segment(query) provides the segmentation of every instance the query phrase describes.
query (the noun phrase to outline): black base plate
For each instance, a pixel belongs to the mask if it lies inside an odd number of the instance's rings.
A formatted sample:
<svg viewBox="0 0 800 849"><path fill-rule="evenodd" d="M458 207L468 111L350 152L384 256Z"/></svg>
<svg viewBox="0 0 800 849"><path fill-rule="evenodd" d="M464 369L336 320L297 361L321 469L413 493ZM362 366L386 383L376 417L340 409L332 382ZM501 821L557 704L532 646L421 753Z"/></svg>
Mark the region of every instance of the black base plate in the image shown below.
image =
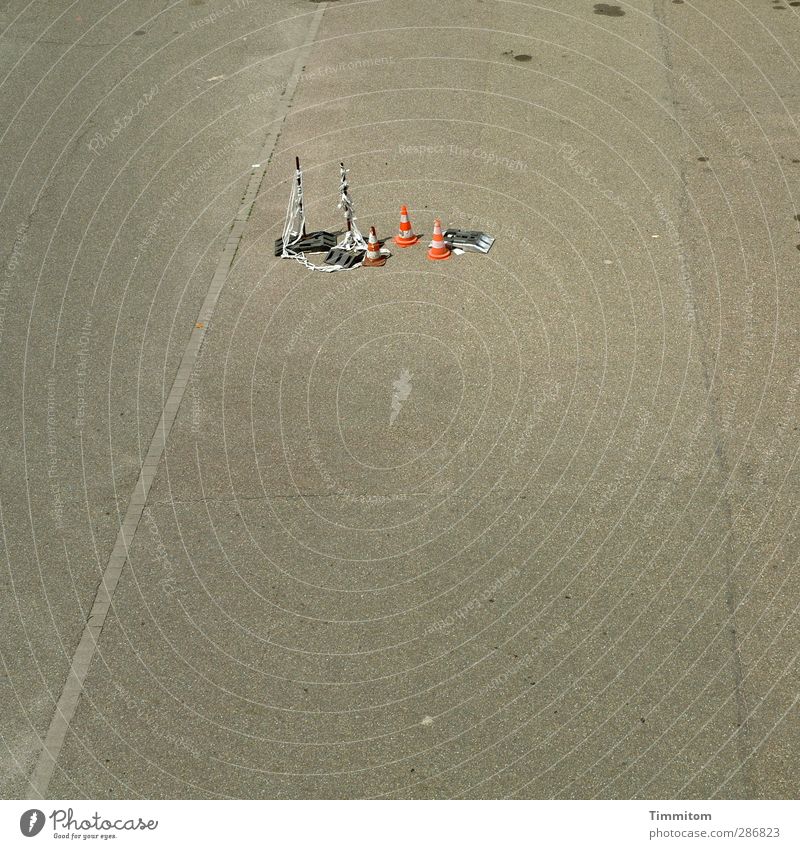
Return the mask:
<svg viewBox="0 0 800 849"><path fill-rule="evenodd" d="M345 268L351 268L363 261L366 251L347 251L339 248L335 248L326 255L324 262L329 265L339 265Z"/></svg>
<svg viewBox="0 0 800 849"><path fill-rule="evenodd" d="M304 236L295 244L291 246L294 251L298 253L310 253L328 251L335 247L337 240L336 234L325 231L315 231ZM283 239L277 239L275 243L275 256L280 257L283 251Z"/></svg>

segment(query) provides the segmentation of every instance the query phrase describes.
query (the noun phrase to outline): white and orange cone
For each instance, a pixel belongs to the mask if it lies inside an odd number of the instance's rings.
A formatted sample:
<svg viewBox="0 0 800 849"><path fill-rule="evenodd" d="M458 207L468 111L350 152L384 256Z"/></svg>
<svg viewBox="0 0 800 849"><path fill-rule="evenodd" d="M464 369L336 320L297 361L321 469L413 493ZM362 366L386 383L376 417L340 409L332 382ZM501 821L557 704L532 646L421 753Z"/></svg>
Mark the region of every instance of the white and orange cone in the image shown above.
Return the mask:
<svg viewBox="0 0 800 849"><path fill-rule="evenodd" d="M394 243L400 247L407 247L416 244L419 240L419 236L414 234L411 224L409 220L408 211L406 205L401 205L401 215L398 235L394 237Z"/></svg>
<svg viewBox="0 0 800 849"><path fill-rule="evenodd" d="M381 253L380 246L377 237L375 228L371 227L369 233L366 256L362 262L362 266L367 267L377 267L385 265L387 257Z"/></svg>
<svg viewBox="0 0 800 849"><path fill-rule="evenodd" d="M441 224L440 219L435 219L434 224L432 240L427 254L429 259L436 260L441 260L448 259L451 254L450 248L445 244L442 233Z"/></svg>

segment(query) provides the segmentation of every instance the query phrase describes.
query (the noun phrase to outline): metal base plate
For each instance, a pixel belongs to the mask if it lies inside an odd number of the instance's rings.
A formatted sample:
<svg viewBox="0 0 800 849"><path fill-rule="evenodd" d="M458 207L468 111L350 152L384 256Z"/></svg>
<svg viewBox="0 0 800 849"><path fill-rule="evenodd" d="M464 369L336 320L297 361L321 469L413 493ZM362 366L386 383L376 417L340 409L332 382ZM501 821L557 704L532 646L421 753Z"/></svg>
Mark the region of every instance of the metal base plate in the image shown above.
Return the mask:
<svg viewBox="0 0 800 849"><path fill-rule="evenodd" d="M449 229L444 232L443 237L444 241L453 247L467 251L480 252L485 254L489 252L495 240L495 238L481 231L472 231L456 229Z"/></svg>
<svg viewBox="0 0 800 849"><path fill-rule="evenodd" d="M351 268L362 262L366 254L366 251L348 251L338 248L333 248L325 257L324 262L329 265L338 265L344 268Z"/></svg>
<svg viewBox="0 0 800 849"><path fill-rule="evenodd" d="M329 251L336 246L336 235L327 231L315 231L304 236L295 244L291 245L293 251L300 253L312 253L316 252ZM277 239L275 243L275 256L280 257L283 252L283 239Z"/></svg>

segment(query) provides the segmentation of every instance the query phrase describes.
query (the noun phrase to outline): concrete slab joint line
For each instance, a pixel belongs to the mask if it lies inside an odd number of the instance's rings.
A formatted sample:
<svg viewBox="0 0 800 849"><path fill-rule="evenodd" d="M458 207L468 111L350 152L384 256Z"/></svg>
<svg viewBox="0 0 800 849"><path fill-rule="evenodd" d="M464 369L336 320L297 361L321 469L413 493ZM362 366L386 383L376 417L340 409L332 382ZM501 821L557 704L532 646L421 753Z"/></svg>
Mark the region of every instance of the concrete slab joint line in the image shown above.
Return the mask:
<svg viewBox="0 0 800 849"><path fill-rule="evenodd" d="M76 650L72 657L69 669L35 767L29 782L28 799L45 799L61 751L89 671L121 572L120 555L124 563L145 508L147 497L179 406L185 394L186 382L176 375L135 485L130 495L124 521L120 528ZM197 321L207 325L212 317L266 169L262 168L252 172L241 204L233 218L233 223L211 279ZM307 39L299 49L285 92L279 102L272 129L268 133L257 160L267 164L271 161L281 130L303 70L315 41L326 4L319 5L311 18ZM177 374L190 373L197 358L205 328L193 330L186 345Z"/></svg>
<svg viewBox="0 0 800 849"><path fill-rule="evenodd" d="M744 689L745 676L739 643L737 619L737 589L735 583L737 558L732 546L731 530L725 536L726 555L724 559L726 566L725 582L726 604L730 619L730 643L737 717L737 725L734 735L748 798L757 798L758 794L755 780L750 771L752 748L750 742L749 716ZM719 412L712 390L711 372L713 356L708 355L709 343L698 321L697 328L700 361L702 369L709 417L715 432L715 458L724 481L732 480L732 473L724 448L725 440L723 436ZM667 83L671 97L671 118L682 134L683 130L679 114L679 98L675 89L673 56L669 38L670 31L665 22L664 3L654 5L654 14L659 26L658 31L664 66L667 71ZM679 185L681 189L678 199L682 222L689 220L691 216L690 200L686 189L687 183L685 171L681 169ZM735 523L729 498L724 498L723 505L728 529L732 529ZM697 315L699 311L694 280L690 275L689 280L693 314Z"/></svg>

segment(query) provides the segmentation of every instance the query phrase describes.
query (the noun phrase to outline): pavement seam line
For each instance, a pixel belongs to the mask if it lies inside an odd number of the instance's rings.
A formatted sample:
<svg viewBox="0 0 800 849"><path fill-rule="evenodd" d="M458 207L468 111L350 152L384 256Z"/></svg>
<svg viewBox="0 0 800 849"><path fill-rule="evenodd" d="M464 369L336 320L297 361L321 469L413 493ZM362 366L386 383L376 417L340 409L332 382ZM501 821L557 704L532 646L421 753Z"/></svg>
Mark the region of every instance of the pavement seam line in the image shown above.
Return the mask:
<svg viewBox="0 0 800 849"><path fill-rule="evenodd" d="M327 3L321 3L313 14L305 42L300 48L286 86L279 99L272 124L258 156L260 166L252 170L241 202L219 258L193 329L185 348L149 447L142 462L137 480L129 497L127 508L75 652L34 770L29 781L28 799L45 800L58 759L77 708L122 571L145 508L151 487L188 384L181 376L193 370L216 305L229 273L267 167L272 158L304 67L314 45Z"/></svg>
<svg viewBox="0 0 800 849"><path fill-rule="evenodd" d="M688 275L692 310L695 317L694 325L699 344L698 355L704 385L706 392L705 407L714 436L717 465L722 478L721 514L725 523L725 535L723 539L726 551L722 558L725 567L725 605L728 612L730 625L730 646L737 726L733 736L737 749L742 780L746 789L747 798L758 798L757 782L751 773L743 768L750 758L753 750L748 751L750 734L749 715L744 686L746 676L741 656L740 639L738 635L737 598L735 575L739 561L735 549L735 521L732 513L730 497L726 492L732 476L724 448L724 437L717 403L711 390L712 382L709 376L707 335L703 331L703 314L696 291L691 251L684 248L684 232L678 227ZM670 110L673 119L682 135L683 128L678 111L679 101L673 81L675 71L669 35L671 31L666 24L665 2L654 2L654 17L657 23L657 31L667 70L667 84L670 95ZM689 200L686 191L686 169L680 167L681 189L676 201L681 223L688 219Z"/></svg>

